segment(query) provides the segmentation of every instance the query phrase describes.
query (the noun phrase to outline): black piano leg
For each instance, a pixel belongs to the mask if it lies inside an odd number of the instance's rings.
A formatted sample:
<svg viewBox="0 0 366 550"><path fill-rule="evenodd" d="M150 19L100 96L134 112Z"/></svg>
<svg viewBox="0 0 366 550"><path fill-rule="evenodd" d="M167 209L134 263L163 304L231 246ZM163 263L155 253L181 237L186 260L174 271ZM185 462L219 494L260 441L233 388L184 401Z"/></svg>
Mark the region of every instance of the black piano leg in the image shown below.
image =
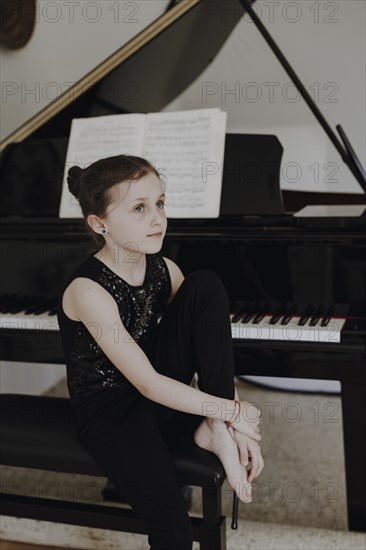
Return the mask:
<svg viewBox="0 0 366 550"><path fill-rule="evenodd" d="M348 526L350 530L357 531L366 531L366 440L365 436L366 432L366 381L361 381L357 383L342 382L342 402L343 424L346 470L347 495L348 517Z"/></svg>

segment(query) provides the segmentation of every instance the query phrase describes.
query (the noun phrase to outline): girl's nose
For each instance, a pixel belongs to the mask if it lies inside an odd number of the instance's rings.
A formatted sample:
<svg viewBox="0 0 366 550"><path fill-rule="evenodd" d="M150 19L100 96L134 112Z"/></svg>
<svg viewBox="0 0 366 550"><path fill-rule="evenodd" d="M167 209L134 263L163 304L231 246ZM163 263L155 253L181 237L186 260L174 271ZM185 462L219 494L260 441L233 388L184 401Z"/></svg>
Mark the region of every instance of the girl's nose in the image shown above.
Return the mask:
<svg viewBox="0 0 366 550"><path fill-rule="evenodd" d="M158 224L160 225L163 221L165 219L165 215L164 211L160 210L155 210L152 216L152 224L154 225Z"/></svg>

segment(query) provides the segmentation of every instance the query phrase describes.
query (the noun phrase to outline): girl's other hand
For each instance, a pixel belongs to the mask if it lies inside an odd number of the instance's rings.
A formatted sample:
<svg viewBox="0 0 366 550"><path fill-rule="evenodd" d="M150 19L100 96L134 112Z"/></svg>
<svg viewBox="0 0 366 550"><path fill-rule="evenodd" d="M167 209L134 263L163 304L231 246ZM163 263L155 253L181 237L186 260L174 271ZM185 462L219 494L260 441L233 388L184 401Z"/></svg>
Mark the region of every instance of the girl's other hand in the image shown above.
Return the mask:
<svg viewBox="0 0 366 550"><path fill-rule="evenodd" d="M260 441L261 437L259 431L260 418L261 412L256 406L251 403L244 401L239 401L240 405L240 411L235 421L231 422L232 427L239 432L243 434L248 436L256 441Z"/></svg>
<svg viewBox="0 0 366 550"><path fill-rule="evenodd" d="M249 463L248 476L248 482L251 483L255 478L259 476L264 466L264 463L259 444L251 438L239 432L234 430L234 436L239 450L240 460L241 464L245 467L247 467Z"/></svg>

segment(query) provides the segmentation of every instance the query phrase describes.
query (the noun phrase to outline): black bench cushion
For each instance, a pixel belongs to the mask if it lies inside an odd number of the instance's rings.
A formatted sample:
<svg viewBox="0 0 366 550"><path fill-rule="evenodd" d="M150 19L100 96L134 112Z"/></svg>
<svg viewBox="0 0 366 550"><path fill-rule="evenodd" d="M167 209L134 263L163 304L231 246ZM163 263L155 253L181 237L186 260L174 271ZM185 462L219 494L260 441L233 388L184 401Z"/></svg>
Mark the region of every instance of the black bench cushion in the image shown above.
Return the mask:
<svg viewBox="0 0 366 550"><path fill-rule="evenodd" d="M72 417L68 399L53 397L7 394L0 394L0 446L1 464L69 473L102 476L104 475L88 452L84 449L78 440ZM217 488L221 486L225 478L225 472L219 459L212 453L199 448L191 438L186 440L181 439L175 446L170 449L177 475L178 482L188 485Z"/></svg>

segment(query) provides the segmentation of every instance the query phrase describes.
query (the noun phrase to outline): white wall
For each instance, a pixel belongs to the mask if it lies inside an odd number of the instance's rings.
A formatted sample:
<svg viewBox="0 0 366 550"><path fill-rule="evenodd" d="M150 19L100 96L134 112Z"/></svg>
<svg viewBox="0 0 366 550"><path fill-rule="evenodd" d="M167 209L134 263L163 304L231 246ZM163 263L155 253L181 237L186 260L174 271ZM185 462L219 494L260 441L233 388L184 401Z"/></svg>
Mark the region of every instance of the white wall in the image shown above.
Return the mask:
<svg viewBox="0 0 366 550"><path fill-rule="evenodd" d="M37 22L30 42L22 49L13 51L0 47L2 93L1 102L1 140L31 117L108 57L164 12L169 0L113 0L101 0L97 1L81 0L66 1L38 0L37 5Z"/></svg>
<svg viewBox="0 0 366 550"><path fill-rule="evenodd" d="M183 94L169 105L165 110L175 110L204 107L219 107L228 112L228 131L236 133L272 133L277 135L284 147L284 153L281 185L283 189L342 192L362 192L354 177L345 166L338 153L301 97L296 102L296 91L290 83L290 79L249 17L245 16L237 26L224 48L209 67ZM357 0L318 1L302 0L293 1L281 0L255 2L256 10L262 21L298 75L332 128L339 123L343 126L364 166L366 146L365 79L365 2ZM229 13L213 8L211 17L230 17Z"/></svg>

